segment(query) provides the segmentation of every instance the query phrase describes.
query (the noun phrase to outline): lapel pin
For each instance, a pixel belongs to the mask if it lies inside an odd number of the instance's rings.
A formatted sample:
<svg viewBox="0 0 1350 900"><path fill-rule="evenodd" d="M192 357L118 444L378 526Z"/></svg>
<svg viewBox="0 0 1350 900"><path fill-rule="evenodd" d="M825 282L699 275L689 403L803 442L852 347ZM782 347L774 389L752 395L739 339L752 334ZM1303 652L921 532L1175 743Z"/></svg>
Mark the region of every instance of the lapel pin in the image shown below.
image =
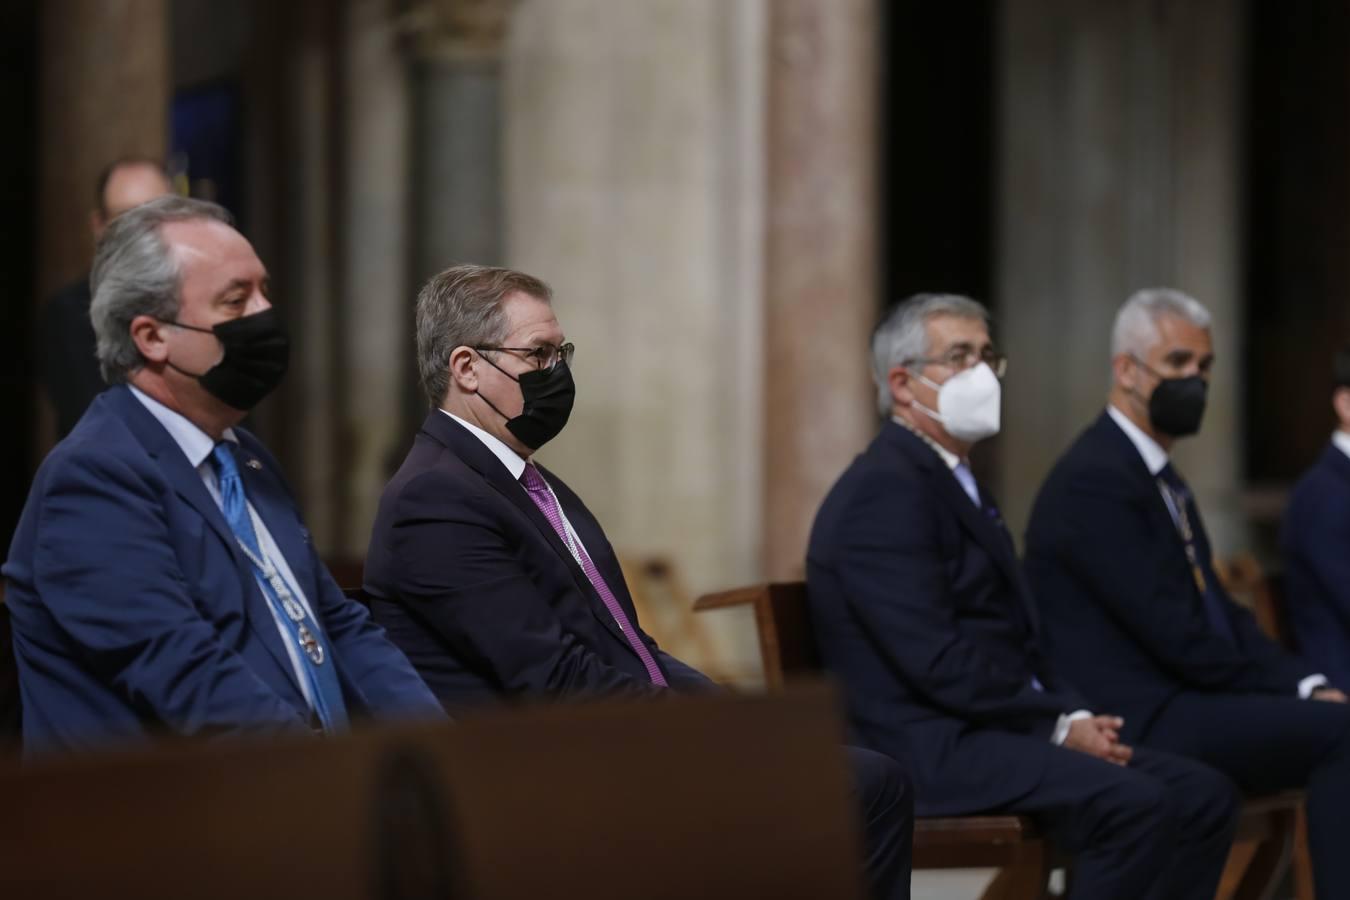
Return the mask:
<svg viewBox="0 0 1350 900"><path fill-rule="evenodd" d="M250 458L246 461L245 465L251 469L259 472L262 468L262 464L257 458Z"/></svg>

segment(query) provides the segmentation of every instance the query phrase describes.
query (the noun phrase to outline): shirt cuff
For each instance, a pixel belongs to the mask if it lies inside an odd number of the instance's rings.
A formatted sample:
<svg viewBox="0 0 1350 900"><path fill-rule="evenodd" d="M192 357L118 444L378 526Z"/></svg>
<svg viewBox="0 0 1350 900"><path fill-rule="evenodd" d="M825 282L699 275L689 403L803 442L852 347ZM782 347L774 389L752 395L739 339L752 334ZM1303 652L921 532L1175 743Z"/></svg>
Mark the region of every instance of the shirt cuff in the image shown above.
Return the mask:
<svg viewBox="0 0 1350 900"><path fill-rule="evenodd" d="M1313 674L1302 679L1298 685L1298 695L1300 699L1307 699L1311 698L1314 692L1320 688L1326 687L1329 683L1327 678L1321 674Z"/></svg>
<svg viewBox="0 0 1350 900"><path fill-rule="evenodd" d="M1072 722L1090 718L1094 715L1089 710L1078 710L1071 713L1061 714L1052 733L1051 742L1057 746L1061 746L1068 735Z"/></svg>

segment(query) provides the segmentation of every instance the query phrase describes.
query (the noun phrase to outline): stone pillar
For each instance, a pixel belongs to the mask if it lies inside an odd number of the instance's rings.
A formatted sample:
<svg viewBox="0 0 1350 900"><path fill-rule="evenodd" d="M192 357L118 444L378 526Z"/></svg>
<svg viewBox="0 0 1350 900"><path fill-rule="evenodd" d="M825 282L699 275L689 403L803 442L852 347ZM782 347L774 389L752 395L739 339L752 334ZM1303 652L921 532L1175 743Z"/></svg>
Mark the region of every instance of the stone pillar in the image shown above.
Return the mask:
<svg viewBox="0 0 1350 900"><path fill-rule="evenodd" d="M762 283L764 2L707 0L524 0L514 8L504 67L506 262L552 283L556 310L569 339L576 343L577 406L567 430L539 455L587 501L621 553L671 557L694 593L761 578ZM737 631L723 620L724 658L757 668L752 630Z"/></svg>
<svg viewBox="0 0 1350 900"><path fill-rule="evenodd" d="M1242 340L1238 283L1242 7L1222 0L1169 4L1140 0L1095 5L1062 0L1005 0L999 23L1001 195L996 334L1010 355L999 460L1002 506L1019 542L1036 492L1057 457L1103 407L1109 383L1109 337L1115 311L1131 292L1145 286L1171 285L1193 294L1214 313L1217 362L1202 435L1180 443L1176 459L1199 497L1218 553L1227 553L1246 546L1239 502L1241 433L1237 367Z"/></svg>
<svg viewBox="0 0 1350 900"><path fill-rule="evenodd" d="M877 71L878 12L874 0L776 0L769 5L768 160L765 290L764 494L765 568L770 578L800 578L811 520L829 487L874 431L876 417L868 368L868 340L878 305L878 277L875 250L876 223Z"/></svg>
<svg viewBox="0 0 1350 900"><path fill-rule="evenodd" d="M95 203L94 188L98 173L109 161L126 154L163 158L166 148L169 89L167 0L46 0L40 5L41 33L40 80L39 190L38 223L40 263L37 277L40 297L87 272L93 252L88 214Z"/></svg>
<svg viewBox="0 0 1350 900"><path fill-rule="evenodd" d="M349 559L363 559L381 493L411 435L401 414L406 370L413 368L410 353L412 324L407 245L410 241L410 94L407 62L401 50L393 0L348 0L344 25L344 71L345 99L341 132L345 147L342 252L337 263L344 269L341 294L343 328L340 365L345 372L346 394L339 412L347 445L344 466L348 499L334 549Z"/></svg>
<svg viewBox="0 0 1350 900"><path fill-rule="evenodd" d="M412 263L417 286L439 271L460 263L500 264L503 256L502 203L501 75L503 46L511 4L508 0L439 0L419 23L414 47L413 90L415 132L413 217L416 223Z"/></svg>

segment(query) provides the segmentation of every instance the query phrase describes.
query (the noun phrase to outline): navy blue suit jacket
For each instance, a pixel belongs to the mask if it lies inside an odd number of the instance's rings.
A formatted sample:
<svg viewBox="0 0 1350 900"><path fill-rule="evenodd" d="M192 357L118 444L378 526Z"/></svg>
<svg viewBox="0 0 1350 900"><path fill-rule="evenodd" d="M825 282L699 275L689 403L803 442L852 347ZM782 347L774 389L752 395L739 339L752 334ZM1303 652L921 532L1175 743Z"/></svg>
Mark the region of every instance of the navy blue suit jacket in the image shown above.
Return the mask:
<svg viewBox="0 0 1350 900"><path fill-rule="evenodd" d="M657 694L643 665L574 558L522 486L479 438L441 411L433 409L415 439L412 449L382 496L366 560L364 586L374 614L449 710L457 711L514 698L541 697L572 698L618 693ZM609 588L639 631L635 610L615 554L598 522L564 482L540 468ZM647 634L640 633L673 689L706 689L712 684L705 676L661 651Z"/></svg>
<svg viewBox="0 0 1350 900"><path fill-rule="evenodd" d="M1338 687L1350 686L1350 457L1333 444L1327 446L1317 463L1300 479L1291 496L1284 522L1282 538L1285 566L1285 600L1288 617L1301 655Z"/></svg>
<svg viewBox="0 0 1350 900"><path fill-rule="evenodd" d="M221 511L173 438L124 385L100 394L73 432L52 451L38 471L3 569L22 693L24 741L27 752L98 745L163 732L191 735L308 730L309 712L271 613ZM251 434L237 428L243 456L259 463L240 467L248 497L278 544L327 636L350 712L357 715L443 715L426 686L360 605L345 598L319 560L274 459Z"/></svg>
<svg viewBox="0 0 1350 900"><path fill-rule="evenodd" d="M1252 614L1224 595L1223 606L1237 641L1235 645L1215 632L1205 612L1181 538L1155 480L1131 440L1105 412L1066 451L1043 484L1033 508L1026 539L1025 567L1044 620L1047 648L1060 670L1111 712L1125 717L1124 739L1135 740L1144 735L1155 714L1180 690L1297 695L1298 682L1316 670L1282 650L1262 633ZM1212 553L1198 509L1192 500L1187 510L1201 560L1209 560Z"/></svg>
<svg viewBox="0 0 1350 900"><path fill-rule="evenodd" d="M867 450L855 459L829 493L814 522L807 558L807 586L814 633L827 668L843 681L853 734L867 747L911 764L919 809L925 814L954 814L991 809L1022 797L1037 785L1050 757L1050 739L1059 715L1088 706L1081 696L1057 679L1038 648L1036 616L1009 537L1001 522L975 506L937 453L902 426L888 421ZM1007 740L1009 734L1036 740Z"/></svg>

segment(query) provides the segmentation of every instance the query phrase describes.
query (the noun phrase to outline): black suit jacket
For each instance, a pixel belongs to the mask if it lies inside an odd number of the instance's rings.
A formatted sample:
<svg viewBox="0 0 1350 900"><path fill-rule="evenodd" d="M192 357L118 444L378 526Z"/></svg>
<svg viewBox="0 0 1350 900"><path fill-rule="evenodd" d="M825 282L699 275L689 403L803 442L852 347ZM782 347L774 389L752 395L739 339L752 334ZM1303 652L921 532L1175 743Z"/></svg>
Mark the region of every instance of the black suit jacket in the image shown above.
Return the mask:
<svg viewBox="0 0 1350 900"><path fill-rule="evenodd" d="M63 437L71 431L94 398L107 387L102 377L96 355L96 341L90 318L91 297L88 276L66 286L49 298L42 308L39 322L40 374L56 412L58 436Z"/></svg>
<svg viewBox="0 0 1350 900"><path fill-rule="evenodd" d="M1132 740L1144 735L1154 716L1172 696L1185 689L1296 695L1298 681L1314 672L1309 665L1283 651L1263 634L1250 613L1225 595L1222 602L1236 639L1235 645L1213 631L1176 527L1155 481L1134 444L1105 412L1062 455L1035 500L1027 534L1025 567L1041 610L1049 651L1060 669L1107 709L1126 718L1124 737ZM1198 509L1190 502L1187 510L1201 560L1212 554Z"/></svg>
<svg viewBox="0 0 1350 900"><path fill-rule="evenodd" d="M930 814L971 812L1000 806L1028 793L1040 779L1049 758L1049 741L1059 716L1088 706L1083 698L1056 678L1039 650L1035 610L1003 524L973 504L937 453L903 427L889 421L867 450L855 460L831 490L814 522L807 558L807 585L814 632L827 667L843 681L852 728L863 745L911 763L919 809Z"/></svg>
<svg viewBox="0 0 1350 900"><path fill-rule="evenodd" d="M580 567L523 487L475 435L439 410L431 411L401 467L384 491L373 530L363 580L374 616L406 654L448 710L457 711L514 697L542 696L568 698L620 693L650 695L660 692ZM655 657L672 689L705 689L713 684L703 675L661 651L640 626L616 556L598 522L563 481L540 467L601 575Z"/></svg>
<svg viewBox="0 0 1350 900"><path fill-rule="evenodd" d="M1328 445L1316 464L1300 480L1293 491L1285 514L1282 538L1285 566L1285 605L1300 654L1339 687L1350 685L1350 458L1335 445Z"/></svg>

